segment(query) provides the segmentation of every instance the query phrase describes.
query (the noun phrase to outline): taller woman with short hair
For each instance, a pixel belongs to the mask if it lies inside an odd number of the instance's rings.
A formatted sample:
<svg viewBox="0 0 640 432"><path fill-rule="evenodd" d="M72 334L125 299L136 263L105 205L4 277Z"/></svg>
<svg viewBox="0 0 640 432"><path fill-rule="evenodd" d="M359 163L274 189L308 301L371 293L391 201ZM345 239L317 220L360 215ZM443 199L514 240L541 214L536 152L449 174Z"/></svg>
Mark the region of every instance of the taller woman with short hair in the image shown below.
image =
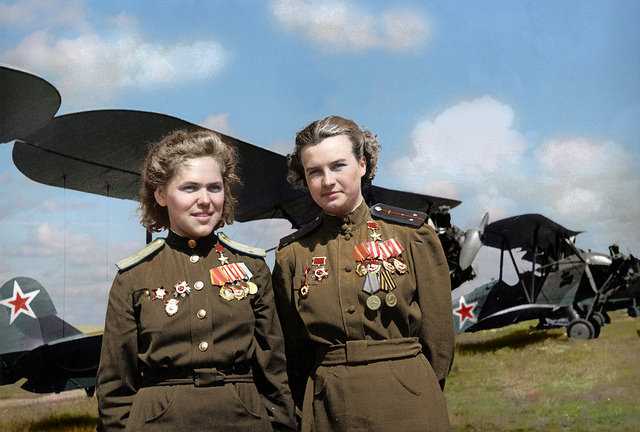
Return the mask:
<svg viewBox="0 0 640 432"><path fill-rule="evenodd" d="M97 384L99 415L98 430L161 431L180 430L263 431L294 429L293 405L287 383L281 329L275 312L270 272L264 261L264 251L237 243L215 230L233 221L235 199L231 191L239 180L236 173L237 158L234 149L223 142L217 134L209 131L175 131L149 149L142 170L140 202L142 224L153 232L169 228L168 238L155 240L139 252L117 263L119 270L110 291Z"/></svg>
<svg viewBox="0 0 640 432"><path fill-rule="evenodd" d="M363 189L369 185L375 174L379 151L376 137L350 120L336 116L329 116L308 125L297 134L294 151L289 158L289 181L306 188L323 213L315 221L281 240L274 270L274 290L285 337L290 382L297 404L302 407L302 431L441 431L449 429L447 409L442 389L453 359L454 339L451 310L450 281L447 262L436 233L425 222L426 214L379 204L369 208L363 198Z"/></svg>

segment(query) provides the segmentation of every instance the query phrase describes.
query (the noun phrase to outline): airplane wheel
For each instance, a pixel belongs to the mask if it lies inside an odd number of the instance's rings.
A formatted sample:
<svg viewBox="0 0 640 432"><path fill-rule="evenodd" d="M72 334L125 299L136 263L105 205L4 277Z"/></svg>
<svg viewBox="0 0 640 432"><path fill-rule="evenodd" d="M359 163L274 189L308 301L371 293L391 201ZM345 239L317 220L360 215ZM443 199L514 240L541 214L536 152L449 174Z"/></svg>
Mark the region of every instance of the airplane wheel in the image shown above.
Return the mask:
<svg viewBox="0 0 640 432"><path fill-rule="evenodd" d="M586 320L582 319L577 319L572 321L567 328L567 336L573 339L585 340L594 338L595 332L594 325L590 322Z"/></svg>
<svg viewBox="0 0 640 432"><path fill-rule="evenodd" d="M639 308L636 306L630 306L632 307L628 307L627 311L629 316L635 318L639 316Z"/></svg>
<svg viewBox="0 0 640 432"><path fill-rule="evenodd" d="M611 322L611 318L607 312L605 311L602 312L605 320L605 324L610 324Z"/></svg>
<svg viewBox="0 0 640 432"><path fill-rule="evenodd" d="M602 326L593 316L589 321L592 325L594 329L594 334L593 338L598 338L600 335L601 330Z"/></svg>
<svg viewBox="0 0 640 432"><path fill-rule="evenodd" d="M603 327L607 322L604 314L600 312L594 312L591 317L591 319L601 327Z"/></svg>

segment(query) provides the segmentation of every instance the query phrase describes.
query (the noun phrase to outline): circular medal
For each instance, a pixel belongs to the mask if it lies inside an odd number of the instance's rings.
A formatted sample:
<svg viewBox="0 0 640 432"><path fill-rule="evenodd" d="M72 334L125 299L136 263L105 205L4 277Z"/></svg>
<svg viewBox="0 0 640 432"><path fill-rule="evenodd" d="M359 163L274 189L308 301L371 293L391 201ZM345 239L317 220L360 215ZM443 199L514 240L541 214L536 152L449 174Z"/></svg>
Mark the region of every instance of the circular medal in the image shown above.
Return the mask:
<svg viewBox="0 0 640 432"><path fill-rule="evenodd" d="M243 287L239 286L235 286L231 289L233 290L233 294L235 299L239 300L243 299L246 295L246 294Z"/></svg>
<svg viewBox="0 0 640 432"><path fill-rule="evenodd" d="M228 301L232 300L234 298L234 294L232 290L229 288L225 286L224 286L220 288L220 296L224 299Z"/></svg>
<svg viewBox="0 0 640 432"><path fill-rule="evenodd" d="M257 293L258 292L258 288L256 284L250 281L248 281L247 284L249 290L249 294L253 295Z"/></svg>
<svg viewBox="0 0 640 432"><path fill-rule="evenodd" d="M356 266L356 273L360 276L364 276L367 274L367 270L365 266L360 262L358 262Z"/></svg>
<svg viewBox="0 0 640 432"><path fill-rule="evenodd" d="M323 267L320 267L314 270L314 274L315 278L319 281L328 276L328 274L327 270Z"/></svg>
<svg viewBox="0 0 640 432"><path fill-rule="evenodd" d="M395 307L397 304L397 299L396 295L390 292L386 294L385 298L385 302L388 307Z"/></svg>
<svg viewBox="0 0 640 432"><path fill-rule="evenodd" d="M375 295L372 295L367 298L366 303L367 307L371 310L374 311L378 310L381 306L381 301L379 297Z"/></svg>
<svg viewBox="0 0 640 432"><path fill-rule="evenodd" d="M168 316L172 316L176 314L178 310L178 305L179 301L175 299L171 299L166 303L165 308L165 312L166 312Z"/></svg>
<svg viewBox="0 0 640 432"><path fill-rule="evenodd" d="M380 271L381 267L381 265L380 264L371 262L372 263L367 264L366 268L369 273L376 273Z"/></svg>
<svg viewBox="0 0 640 432"><path fill-rule="evenodd" d="M403 274L406 273L407 269L407 266L399 260L398 259L394 259L393 263L395 267L399 274Z"/></svg>
<svg viewBox="0 0 640 432"><path fill-rule="evenodd" d="M386 270L391 273L395 273L396 269L394 265L391 262L387 261L383 261L383 265Z"/></svg>

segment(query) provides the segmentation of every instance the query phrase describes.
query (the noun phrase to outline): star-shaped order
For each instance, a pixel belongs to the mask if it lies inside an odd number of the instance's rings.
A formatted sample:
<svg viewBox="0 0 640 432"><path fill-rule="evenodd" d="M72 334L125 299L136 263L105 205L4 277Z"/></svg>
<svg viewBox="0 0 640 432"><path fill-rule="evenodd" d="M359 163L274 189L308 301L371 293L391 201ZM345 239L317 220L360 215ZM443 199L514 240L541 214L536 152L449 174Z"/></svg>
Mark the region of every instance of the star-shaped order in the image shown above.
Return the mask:
<svg viewBox="0 0 640 432"><path fill-rule="evenodd" d="M24 314L33 318L37 318L33 310L30 305L31 301L39 294L40 290L35 290L25 294L22 290L17 281L14 281L13 292L12 297L0 301L0 304L11 309L10 322L10 326L20 314Z"/></svg>
<svg viewBox="0 0 640 432"><path fill-rule="evenodd" d="M381 241L382 236L381 235L381 234L375 231L371 231L373 232L370 232L370 236L373 242L374 241Z"/></svg>
<svg viewBox="0 0 640 432"><path fill-rule="evenodd" d="M467 320L476 323L478 317L473 312L477 305L477 302L474 302L467 304L463 296L461 296L459 300L459 304L458 308L453 310L453 313L459 317L459 327L461 330Z"/></svg>

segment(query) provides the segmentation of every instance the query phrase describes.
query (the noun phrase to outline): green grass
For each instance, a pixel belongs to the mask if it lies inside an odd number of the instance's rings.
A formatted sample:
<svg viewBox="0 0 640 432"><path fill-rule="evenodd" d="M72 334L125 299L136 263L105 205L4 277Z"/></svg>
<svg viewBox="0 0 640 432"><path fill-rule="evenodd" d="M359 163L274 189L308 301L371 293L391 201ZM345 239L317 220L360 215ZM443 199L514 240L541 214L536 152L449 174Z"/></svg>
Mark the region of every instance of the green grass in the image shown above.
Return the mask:
<svg viewBox="0 0 640 432"><path fill-rule="evenodd" d="M533 323L524 323L502 329L462 335L458 338L454 366L447 382L446 392L452 423L455 431L482 431L486 430L507 431L635 431L640 423L640 369L637 360L640 349L640 320L631 319L623 312L611 313L613 322L604 328L599 339L587 341L576 341L568 339L563 329L555 329L542 332L528 330Z"/></svg>
<svg viewBox="0 0 640 432"><path fill-rule="evenodd" d="M611 313L613 322L604 328L599 339L588 341L569 340L562 328L542 332L528 330L534 323L525 323L496 330L460 335L457 340L456 357L445 390L454 431L636 431L640 422L640 319L630 319L623 311ZM95 430L97 408L95 398L81 398L73 400L8 408L0 406L0 431L43 431L86 432ZM0 403L3 399L35 397L16 386L0 386Z"/></svg>

